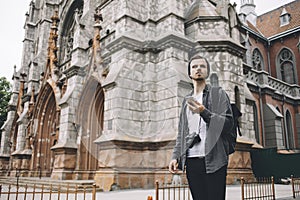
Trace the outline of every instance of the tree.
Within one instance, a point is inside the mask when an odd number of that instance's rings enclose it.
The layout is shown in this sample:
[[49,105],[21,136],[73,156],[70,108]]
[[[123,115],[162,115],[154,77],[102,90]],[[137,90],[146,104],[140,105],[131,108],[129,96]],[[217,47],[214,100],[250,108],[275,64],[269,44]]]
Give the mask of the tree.
[[7,110],[8,104],[12,94],[11,88],[11,84],[10,83],[5,77],[1,77],[0,80],[0,127],[2,127],[7,118]]

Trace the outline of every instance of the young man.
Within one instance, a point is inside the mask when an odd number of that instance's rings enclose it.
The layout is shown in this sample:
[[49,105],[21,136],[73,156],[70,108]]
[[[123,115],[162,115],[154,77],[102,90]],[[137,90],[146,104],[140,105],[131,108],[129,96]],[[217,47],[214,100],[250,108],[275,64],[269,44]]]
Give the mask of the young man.
[[206,84],[206,78],[209,76],[210,68],[209,64],[205,58],[197,55],[192,57],[188,65],[188,74],[193,83],[193,92],[185,98],[182,105],[178,129],[178,134],[171,161],[169,165],[169,171],[172,173],[177,173],[179,169],[186,169],[186,173],[193,200],[225,200],[226,181],[229,147],[226,137],[233,125],[233,121],[232,112],[229,99],[226,93],[222,88],[218,87],[216,92],[213,93],[210,85]]

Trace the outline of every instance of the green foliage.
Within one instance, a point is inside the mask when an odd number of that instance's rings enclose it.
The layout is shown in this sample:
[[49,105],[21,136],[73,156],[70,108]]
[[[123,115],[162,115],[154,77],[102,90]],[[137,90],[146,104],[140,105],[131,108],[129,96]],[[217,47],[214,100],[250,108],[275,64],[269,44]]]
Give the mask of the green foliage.
[[0,80],[0,126],[1,128],[7,118],[7,110],[8,104],[12,94],[11,87],[12,87],[10,83],[5,77],[1,77]]

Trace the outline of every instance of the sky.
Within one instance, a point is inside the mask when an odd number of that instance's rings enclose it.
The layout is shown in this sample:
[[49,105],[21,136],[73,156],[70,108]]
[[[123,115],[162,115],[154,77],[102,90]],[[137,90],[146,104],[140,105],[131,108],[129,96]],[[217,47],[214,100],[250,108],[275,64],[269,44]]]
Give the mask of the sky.
[[[1,62],[0,69],[0,77],[6,77],[10,82],[14,71],[14,66],[16,66],[17,70],[20,68],[21,64],[22,51],[24,35],[24,31],[25,15],[29,9],[29,5],[31,0],[2,0],[0,10],[0,22],[1,26],[0,39],[0,56]],[[274,9],[280,6],[295,0],[253,0],[256,5],[256,13],[259,15]],[[237,11],[239,14],[240,8],[240,0],[230,0],[231,3],[237,2]]]

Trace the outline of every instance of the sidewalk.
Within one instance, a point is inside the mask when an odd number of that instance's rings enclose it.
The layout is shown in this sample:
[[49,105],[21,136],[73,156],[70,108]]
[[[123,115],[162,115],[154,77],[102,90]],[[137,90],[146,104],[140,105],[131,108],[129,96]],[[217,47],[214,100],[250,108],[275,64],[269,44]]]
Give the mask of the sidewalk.
[[[155,200],[155,190],[153,189],[146,190],[140,189],[132,190],[124,190],[107,192],[103,192],[97,193],[97,200],[121,200],[119,199],[126,200],[147,200],[148,195],[149,196],[153,196],[153,200]],[[291,185],[287,185],[275,184],[275,193],[276,199],[281,200],[294,200],[292,197],[292,189]],[[241,190],[240,185],[228,185],[227,188],[226,200],[241,200]]]
[[[96,196],[96,200],[147,200],[148,195],[149,196],[153,196],[153,200],[155,200],[155,190],[153,189],[134,189],[130,190],[123,190],[107,192],[97,192]],[[300,198],[293,199],[292,196],[291,185],[275,185],[275,192],[276,200],[300,200]],[[239,184],[234,186],[227,186],[226,200],[241,200],[241,192]],[[91,193],[87,193],[85,199],[92,199]],[[15,199],[17,198],[15,194],[11,194],[13,195],[10,195],[11,199]],[[48,199],[49,194],[44,193],[46,194],[43,195],[45,199]],[[66,195],[62,193],[61,198],[62,199],[66,199]],[[30,193],[27,197],[27,199],[33,199]],[[82,193],[80,197],[80,194],[77,199],[79,200],[84,198],[82,196]],[[40,199],[40,194],[36,195],[36,199]],[[54,193],[53,198],[53,199],[57,199]],[[15,188],[11,189],[15,191]],[[73,197],[69,197],[70,200]],[[160,200],[164,200],[161,197]],[[5,199],[6,199],[4,195],[3,197]],[[21,196],[19,198],[23,199]],[[2,199],[2,195],[0,198]]]
[[[153,196],[153,200],[155,200],[155,189],[130,189],[126,190],[122,190],[106,192],[97,192],[96,197],[97,200],[147,200],[148,195],[149,196]],[[275,184],[275,194],[276,200],[296,200],[292,198],[292,185]],[[241,200],[241,187],[238,183],[238,185],[227,185],[226,198],[226,200]],[[91,199],[92,192],[91,194],[90,192],[86,194],[87,196],[86,200],[87,199]],[[15,186],[12,187],[11,191],[16,190]],[[50,194],[44,194],[44,195],[47,200],[46,196]],[[12,194],[11,198],[12,200],[14,196]],[[300,197],[298,197],[297,200],[300,200]],[[65,193],[61,196],[66,195]],[[77,199],[83,199],[81,198],[77,197],[79,198]],[[5,183],[1,185],[5,185]],[[159,199],[162,200],[162,198]],[[28,197],[30,200],[29,196]],[[0,199],[2,198],[1,196]]]

